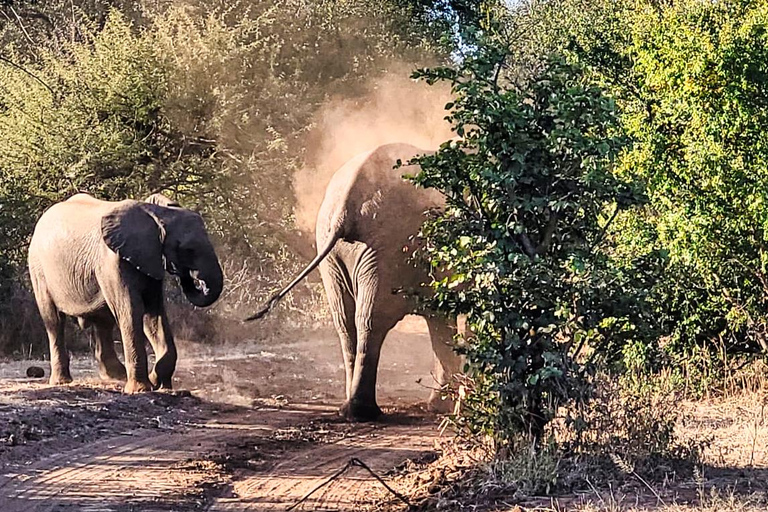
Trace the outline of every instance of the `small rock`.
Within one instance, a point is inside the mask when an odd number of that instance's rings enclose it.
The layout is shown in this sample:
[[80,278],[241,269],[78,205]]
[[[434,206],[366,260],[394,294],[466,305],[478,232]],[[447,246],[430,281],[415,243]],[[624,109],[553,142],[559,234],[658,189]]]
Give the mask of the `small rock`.
[[31,366],[26,369],[26,373],[27,377],[32,378],[42,378],[46,375],[44,369],[38,366]]

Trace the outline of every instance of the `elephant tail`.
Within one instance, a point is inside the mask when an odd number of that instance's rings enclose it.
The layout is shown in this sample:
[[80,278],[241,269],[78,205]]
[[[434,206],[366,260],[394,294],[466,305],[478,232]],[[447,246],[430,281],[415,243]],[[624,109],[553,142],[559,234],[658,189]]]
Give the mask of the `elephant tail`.
[[265,306],[255,313],[242,321],[247,322],[260,319],[272,311],[272,310],[283,297],[317,267],[321,262],[331,251],[342,234],[336,231],[328,241],[322,250],[317,255],[299,274],[293,281],[271,297]]

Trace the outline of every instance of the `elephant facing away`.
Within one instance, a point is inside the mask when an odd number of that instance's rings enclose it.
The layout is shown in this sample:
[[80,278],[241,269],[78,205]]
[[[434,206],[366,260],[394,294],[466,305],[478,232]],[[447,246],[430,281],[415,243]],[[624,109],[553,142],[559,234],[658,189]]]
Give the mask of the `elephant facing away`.
[[[68,353],[63,335],[65,315],[76,317],[82,328],[93,324],[96,341],[95,350],[101,378],[126,380],[124,391],[128,393],[143,392],[159,388],[171,388],[177,354],[170,326],[164,309],[163,282],[165,272],[177,275],[187,299],[196,306],[205,307],[215,302],[222,291],[224,277],[201,216],[156,193],[143,201],[128,200],[117,202],[102,201],[86,194],[78,194],[65,201],[53,205],[39,219],[29,246],[28,263],[35,297],[49,338],[51,367],[50,384],[71,383]],[[119,327],[123,341],[125,366],[120,362],[114,350],[113,333],[115,325]],[[154,369],[149,375],[145,341],[152,343],[156,358]]]
[[[267,306],[246,320],[261,318],[291,289],[315,268],[319,266],[334,323],[340,338],[346,375],[346,400],[339,413],[352,420],[373,420],[382,414],[376,399],[377,371],[380,353],[385,336],[406,314],[417,313],[417,305],[411,294],[401,292],[421,290],[430,279],[425,271],[413,265],[409,260],[414,251],[415,237],[423,223],[425,210],[444,207],[444,197],[435,190],[418,188],[402,178],[403,174],[417,174],[418,168],[410,167],[394,168],[398,160],[405,162],[418,155],[430,153],[408,144],[399,143],[384,145],[351,159],[334,174],[327,188],[316,222],[317,256],[293,281],[271,299]],[[452,349],[453,336],[457,332],[455,319],[447,319],[419,311],[426,319],[436,360],[434,375],[439,385],[446,383],[460,368],[460,359]],[[439,406],[439,392],[433,390],[429,405]]]

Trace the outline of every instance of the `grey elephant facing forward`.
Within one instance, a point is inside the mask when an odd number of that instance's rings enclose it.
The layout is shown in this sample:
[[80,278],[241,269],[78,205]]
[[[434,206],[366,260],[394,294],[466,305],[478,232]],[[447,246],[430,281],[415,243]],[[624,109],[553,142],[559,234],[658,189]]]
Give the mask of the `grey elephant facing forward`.
[[[317,257],[288,285],[271,299],[268,306],[247,320],[253,320],[266,314],[283,296],[311,271],[319,266],[334,323],[340,338],[346,373],[346,401],[341,409],[342,415],[353,420],[372,420],[382,414],[376,400],[377,370],[381,348],[386,334],[407,314],[417,312],[417,303],[402,291],[419,291],[429,280],[429,275],[423,269],[415,267],[409,260],[414,250],[414,238],[423,223],[425,210],[444,207],[445,198],[435,190],[418,188],[402,178],[403,174],[418,174],[418,168],[394,168],[398,160],[405,162],[418,155],[428,152],[407,144],[387,144],[353,158],[336,172],[329,183],[317,218],[316,229]],[[457,332],[455,319],[447,319],[427,314],[426,319],[436,359],[435,377],[439,385],[446,383],[460,368],[461,361],[452,348],[453,335]],[[440,394],[434,391],[430,401],[433,407],[438,405]]]
[[[76,317],[82,327],[93,324],[97,343],[95,349],[102,379],[126,379],[125,392],[132,393],[171,387],[177,356],[172,334],[164,309],[163,280],[166,271],[178,276],[185,295],[196,306],[205,307],[216,301],[222,291],[223,277],[219,263],[200,216],[159,194],[152,195],[144,202],[129,200],[118,202],[101,201],[86,194],[78,194],[49,208],[38,221],[29,248],[28,263],[35,296],[49,338],[51,365],[50,384],[71,383],[68,353],[63,335],[65,315]],[[113,332],[116,323],[122,335],[125,367],[118,359],[114,349]],[[145,344],[147,340],[152,344],[156,357],[155,367],[149,375]]]

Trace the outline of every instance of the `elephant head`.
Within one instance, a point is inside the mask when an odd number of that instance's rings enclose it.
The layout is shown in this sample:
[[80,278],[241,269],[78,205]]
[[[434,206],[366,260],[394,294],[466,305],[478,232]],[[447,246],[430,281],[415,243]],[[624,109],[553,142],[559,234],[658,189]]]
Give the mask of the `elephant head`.
[[180,207],[177,203],[159,194],[153,194],[145,202],[127,201],[101,219],[102,236],[108,247],[143,273],[157,280],[162,280],[165,271],[178,276],[185,295],[192,304],[201,307],[209,306],[217,300],[223,288],[223,275],[219,262],[199,214]]

